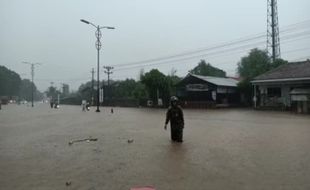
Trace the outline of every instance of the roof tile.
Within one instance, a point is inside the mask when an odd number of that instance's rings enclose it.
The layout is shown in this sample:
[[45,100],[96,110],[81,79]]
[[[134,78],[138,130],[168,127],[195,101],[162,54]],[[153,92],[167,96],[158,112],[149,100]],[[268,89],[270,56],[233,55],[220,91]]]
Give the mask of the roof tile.
[[259,80],[281,79],[298,78],[305,78],[310,77],[310,60],[306,60],[308,61],[298,62],[294,62],[282,65],[265,73],[254,78],[254,81]]

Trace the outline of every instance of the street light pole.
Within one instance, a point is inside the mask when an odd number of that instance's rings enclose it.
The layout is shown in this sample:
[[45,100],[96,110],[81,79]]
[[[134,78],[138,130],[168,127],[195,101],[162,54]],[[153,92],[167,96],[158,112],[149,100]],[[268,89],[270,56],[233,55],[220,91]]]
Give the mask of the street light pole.
[[98,24],[97,26],[94,24],[86,20],[82,19],[80,21],[86,24],[89,24],[95,27],[96,29],[96,30],[95,34],[97,39],[96,43],[97,55],[97,108],[96,112],[100,112],[99,105],[99,93],[100,89],[99,68],[99,50],[100,50],[102,45],[101,44],[100,38],[102,37],[101,30],[102,29],[104,28],[109,29],[116,29],[113,27],[106,26],[100,27]]
[[100,92],[99,94],[100,89],[100,85],[99,72],[99,52],[101,48],[101,44],[100,40],[101,36],[101,33],[99,25],[97,27],[96,35],[97,39],[96,43],[97,55],[97,108],[96,112],[100,112],[99,107],[99,102],[100,104],[99,100]]

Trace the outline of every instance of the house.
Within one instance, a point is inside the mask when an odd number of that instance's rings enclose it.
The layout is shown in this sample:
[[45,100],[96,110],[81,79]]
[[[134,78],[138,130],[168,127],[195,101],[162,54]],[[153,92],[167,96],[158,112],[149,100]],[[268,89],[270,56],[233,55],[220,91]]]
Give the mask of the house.
[[225,78],[209,76],[204,76],[192,74],[190,73],[184,78],[176,85],[176,93],[182,103],[184,107],[196,107],[202,108],[227,106],[239,103],[240,96],[238,92],[237,87],[238,80],[231,78]]
[[295,110],[301,113],[310,113],[310,60],[300,62],[294,62],[283,65],[276,68],[256,77],[253,81],[251,81],[254,87],[254,95],[253,99],[255,108],[272,108],[276,109]]

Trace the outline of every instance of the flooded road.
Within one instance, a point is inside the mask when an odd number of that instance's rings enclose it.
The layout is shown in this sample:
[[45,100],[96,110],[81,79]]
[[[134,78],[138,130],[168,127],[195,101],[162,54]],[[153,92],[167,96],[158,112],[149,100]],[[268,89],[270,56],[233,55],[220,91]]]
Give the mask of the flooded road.
[[[269,190],[303,190],[310,189],[310,116],[287,113],[238,109],[202,110],[184,110],[185,121],[184,138],[184,144],[175,144],[170,142],[170,132],[164,130],[165,109],[125,108],[114,108],[114,114],[110,113],[108,108],[101,108],[101,113],[94,113],[94,108],[88,112],[82,112],[80,106],[63,106],[59,109],[50,109],[47,104],[39,104],[33,108],[22,105],[4,105],[0,111],[0,189],[9,190],[41,189],[52,190],[59,189],[104,190],[128,190],[134,186],[153,186],[158,190],[191,190],[220,189],[241,190],[246,189]],[[68,144],[72,140],[84,139],[89,137],[99,139],[95,141],[85,141]]]

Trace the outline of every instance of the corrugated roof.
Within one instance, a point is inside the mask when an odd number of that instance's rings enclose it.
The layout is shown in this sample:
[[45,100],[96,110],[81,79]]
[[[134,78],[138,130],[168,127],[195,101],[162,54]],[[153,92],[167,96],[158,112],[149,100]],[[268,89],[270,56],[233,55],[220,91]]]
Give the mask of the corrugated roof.
[[308,59],[307,61],[299,62],[294,62],[282,65],[263,74],[256,77],[255,77],[253,82],[262,80],[281,79],[285,79],[304,78],[309,78],[310,76],[310,62]]
[[237,87],[237,85],[239,81],[231,78],[225,78],[209,76],[204,76],[192,74],[189,74],[189,75],[200,79],[213,84],[220,86],[224,86]]

